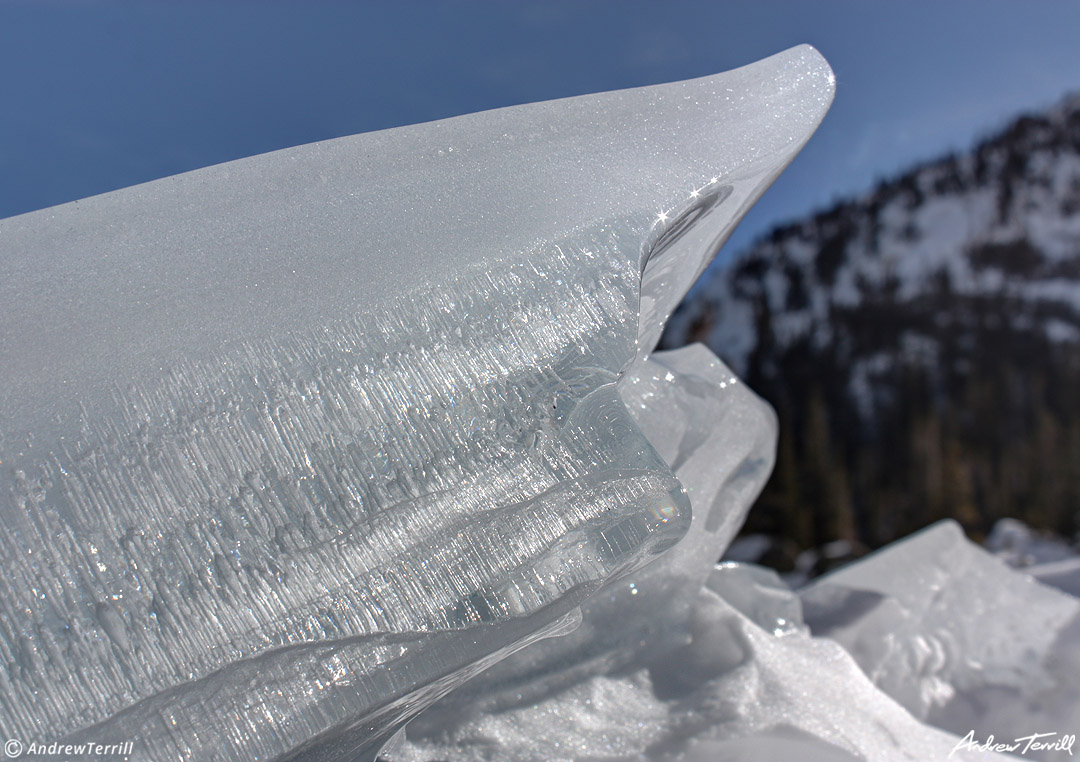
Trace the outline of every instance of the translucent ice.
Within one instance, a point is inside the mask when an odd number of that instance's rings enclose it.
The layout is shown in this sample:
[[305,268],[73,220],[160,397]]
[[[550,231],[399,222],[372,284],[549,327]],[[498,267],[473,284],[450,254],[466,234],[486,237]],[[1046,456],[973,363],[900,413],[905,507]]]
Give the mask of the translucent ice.
[[[692,637],[691,626],[702,586],[771,470],[776,438],[776,423],[772,409],[733,376],[728,368],[701,344],[673,351],[656,353],[623,376],[619,383],[619,394],[658,453],[684,483],[693,508],[691,527],[677,545],[653,562],[610,585],[582,605],[582,621],[572,634],[529,646],[454,693],[449,703],[435,707],[417,722],[416,733],[442,733],[447,726],[462,727],[463,715],[482,724],[489,713],[518,717],[543,699],[575,682],[640,668],[644,661],[663,660]],[[532,740],[530,759],[551,759],[556,751],[549,737]],[[757,587],[750,597],[762,592],[763,608],[772,608],[770,593]],[[522,750],[502,748],[497,756],[514,759]],[[785,600],[799,601],[788,590]]]
[[[976,738],[1014,739],[1040,732],[1072,733],[1080,721],[1080,601],[1018,572],[967,540],[955,522],[943,522],[822,579],[801,592],[806,619],[814,633],[842,643],[876,685],[920,718],[934,725],[962,735],[974,730]],[[1043,756],[1033,751],[1028,757],[1053,759],[1055,751]]]
[[[670,468],[627,409],[632,379],[662,398],[668,370],[647,359],[668,315],[745,211],[810,136],[832,99],[833,75],[816,51],[803,46],[737,71],[700,80],[525,106],[320,143],[214,167],[0,222],[0,513],[0,727],[14,738],[132,739],[137,759],[368,759],[404,721],[464,679],[534,639],[564,629],[586,597],[675,544],[691,524],[689,505],[711,492],[700,530],[728,539],[768,464],[755,454],[771,444],[752,431],[719,480],[699,470],[688,497],[676,475],[703,445],[716,450],[707,428],[696,424],[657,448],[677,448]],[[691,541],[683,554],[706,552]]]

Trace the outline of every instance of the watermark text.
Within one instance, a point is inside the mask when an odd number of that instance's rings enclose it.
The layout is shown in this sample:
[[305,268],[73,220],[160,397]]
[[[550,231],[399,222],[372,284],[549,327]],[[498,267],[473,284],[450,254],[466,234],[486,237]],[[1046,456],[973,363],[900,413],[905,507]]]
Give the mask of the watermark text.
[[115,743],[82,742],[72,743],[57,741],[48,742],[32,741],[25,743],[18,739],[7,739],[3,748],[5,757],[9,759],[40,757],[58,757],[64,759],[75,757],[100,756],[114,756],[127,757],[134,752],[134,741]]
[[985,741],[980,742],[975,737],[975,731],[971,730],[949,753],[950,758],[959,751],[1000,752],[1025,755],[1029,752],[1046,751],[1060,751],[1072,756],[1076,738],[1075,734],[1063,734],[1055,732],[1037,733],[1013,739],[1009,741],[998,741],[993,734],[989,735]]

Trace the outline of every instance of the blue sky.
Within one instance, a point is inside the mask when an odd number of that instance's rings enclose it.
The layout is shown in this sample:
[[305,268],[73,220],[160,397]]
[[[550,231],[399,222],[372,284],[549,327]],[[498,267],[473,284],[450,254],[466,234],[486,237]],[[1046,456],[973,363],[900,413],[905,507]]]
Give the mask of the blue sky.
[[728,249],[736,249],[773,224],[862,189],[914,161],[968,145],[1020,111],[1047,105],[1069,90],[1080,90],[1080,2],[1005,2],[1001,0],[745,2],[523,2],[341,2],[98,0],[0,0],[0,218],[219,162],[311,141],[525,102],[700,76],[736,67],[805,41],[821,49],[838,74],[838,96],[833,111],[804,153],[750,215]]

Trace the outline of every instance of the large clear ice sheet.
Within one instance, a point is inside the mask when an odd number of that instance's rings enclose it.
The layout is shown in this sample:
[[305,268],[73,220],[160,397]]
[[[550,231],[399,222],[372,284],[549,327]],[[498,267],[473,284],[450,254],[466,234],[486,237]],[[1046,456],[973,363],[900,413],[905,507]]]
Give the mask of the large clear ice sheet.
[[833,74],[816,51],[803,46],[729,73],[692,81],[524,106],[314,144],[202,170],[0,222],[0,513],[0,725],[12,738],[133,739],[136,759],[270,759],[301,754],[321,759],[370,757],[403,721],[472,674],[532,640],[561,629],[588,595],[675,544],[692,522],[687,492],[627,409],[620,380],[640,373],[668,315],[746,210],[807,140],[832,100]]

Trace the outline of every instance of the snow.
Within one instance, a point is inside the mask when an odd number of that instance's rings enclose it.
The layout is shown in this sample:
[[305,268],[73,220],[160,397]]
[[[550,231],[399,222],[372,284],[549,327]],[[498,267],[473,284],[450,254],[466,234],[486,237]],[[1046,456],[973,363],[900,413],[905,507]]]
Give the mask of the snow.
[[724,554],[723,559],[727,561],[746,563],[757,563],[771,547],[773,543],[772,539],[766,535],[760,534],[744,534],[733,541],[728,547]]
[[408,728],[403,744],[385,755],[392,762],[469,762],[501,759],[525,762],[602,759],[610,762],[696,760],[756,761],[761,759],[870,760],[995,759],[997,755],[956,749],[960,739],[919,721],[873,684],[848,652],[832,639],[811,636],[800,618],[800,598],[769,571],[752,565],[727,563],[713,569],[683,625],[669,620],[659,624],[651,642],[641,648],[636,659],[610,668],[597,653],[590,671],[561,681],[524,675],[519,683],[504,679],[485,685],[478,698],[439,705]]
[[1044,585],[1058,589],[1073,596],[1080,596],[1080,558],[1074,557],[1054,562],[1047,562],[1031,566],[1025,569],[1027,573]]
[[1015,568],[1024,568],[1073,559],[1077,556],[1076,550],[1061,538],[1043,533],[1036,532],[1019,520],[1008,518],[997,520],[986,541],[987,550]]
[[[966,540],[955,523],[944,522],[839,570],[796,593],[770,569],[729,561],[714,567],[681,621],[664,610],[649,629],[631,629],[636,646],[628,653],[620,637],[601,638],[586,656],[566,661],[558,673],[520,667],[478,678],[463,697],[436,706],[412,725],[385,758],[393,762],[473,762],[477,760],[603,760],[613,762],[788,759],[865,760],[999,759],[981,748],[991,736],[1008,744],[1033,733],[1052,732],[1065,740],[1075,729],[1079,703],[1076,686],[1080,601],[1044,586]],[[1053,760],[1064,751],[1030,749],[1025,758]],[[1076,570],[1076,557],[1058,564]],[[1009,531],[1030,534],[1016,524]]]

